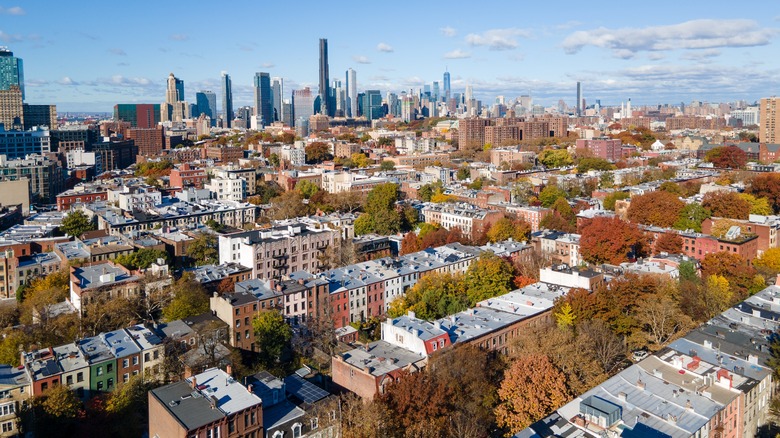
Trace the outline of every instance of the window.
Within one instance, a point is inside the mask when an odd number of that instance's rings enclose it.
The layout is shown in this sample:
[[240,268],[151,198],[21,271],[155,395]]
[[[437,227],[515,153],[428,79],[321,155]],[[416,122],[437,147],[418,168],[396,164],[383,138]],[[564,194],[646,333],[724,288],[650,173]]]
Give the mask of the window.
[[10,422],[6,422],[2,423],[2,433],[11,432],[14,430],[14,422],[12,421],[8,421]]
[[98,391],[102,391],[103,389],[104,384],[103,381],[98,381],[97,383],[97,387]]
[[301,437],[301,433],[302,425],[299,423],[297,423],[293,425],[292,430],[293,434],[293,438],[299,438]]
[[109,378],[107,381],[107,389],[111,390],[110,389],[114,386],[114,380],[113,378]]
[[133,356],[132,360],[132,364],[134,365],[138,365],[139,363],[139,356]]
[[83,379],[83,374],[84,373],[80,372],[78,374],[77,372],[76,378],[77,382],[83,382],[84,378]]
[[108,373],[113,372],[113,364],[109,363],[108,365],[107,363],[106,372]]
[[251,423],[253,426],[256,422],[256,414],[253,410],[250,415],[251,415]]
[[66,378],[66,385],[72,385],[73,383],[73,377],[72,375],[68,375]]
[[0,408],[0,414],[4,416],[7,415],[11,414],[15,412],[14,403],[9,403],[11,404],[6,404],[1,407]]
[[123,378],[123,382],[126,383],[129,381],[129,373],[124,373]]
[[273,437],[271,438],[283,438],[283,432],[280,431],[276,431],[273,435]]
[[311,430],[314,430],[318,428],[318,418],[312,418],[311,421]]
[[104,367],[100,366],[96,368],[98,369],[97,370],[96,375],[99,376],[103,375],[103,368]]
[[129,367],[129,360],[127,359],[123,359],[122,365],[124,369],[125,368]]

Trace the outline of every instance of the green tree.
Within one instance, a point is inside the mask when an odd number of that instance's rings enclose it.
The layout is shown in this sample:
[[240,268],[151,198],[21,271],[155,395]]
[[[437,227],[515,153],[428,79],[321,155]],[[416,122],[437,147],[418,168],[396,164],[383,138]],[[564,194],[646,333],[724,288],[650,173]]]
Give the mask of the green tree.
[[354,227],[355,234],[358,236],[373,233],[375,224],[372,216],[367,213],[362,214],[355,220]]
[[487,232],[487,237],[490,242],[497,242],[507,240],[511,238],[516,241],[521,242],[526,241],[530,238],[531,228],[525,221],[521,220],[514,221],[505,217],[500,219],[491,225]]
[[397,298],[390,303],[388,314],[392,317],[397,317],[405,314],[410,310],[414,311],[417,317],[426,320],[433,320],[465,310],[469,305],[462,274],[439,273],[434,272],[423,277],[404,295]]
[[64,218],[60,227],[61,231],[68,235],[77,237],[81,236],[84,232],[95,230],[96,228],[93,222],[88,218],[86,214],[79,210],[76,210],[71,212]]
[[132,270],[141,269],[146,269],[149,267],[159,259],[163,259],[167,265],[170,261],[170,257],[166,251],[155,249],[143,248],[133,253],[119,256],[114,260],[118,263],[121,264],[127,268]]
[[558,187],[557,185],[548,185],[540,192],[539,199],[543,207],[550,207],[560,198],[566,198],[566,192]]
[[673,224],[673,228],[684,231],[687,230],[692,230],[696,232],[701,232],[702,230],[701,225],[703,221],[711,216],[710,210],[705,208],[700,203],[692,203],[686,205],[680,212],[677,221]]
[[511,265],[505,260],[490,251],[486,251],[481,253],[478,259],[473,262],[469,267],[464,278],[469,302],[469,306],[474,306],[480,301],[500,295],[504,294],[512,290],[512,283],[513,277]]
[[533,185],[526,179],[522,179],[517,181],[512,185],[511,192],[512,199],[515,203],[523,205],[529,204],[529,200],[533,195]]
[[395,169],[395,164],[393,161],[387,160],[383,160],[380,164],[380,170],[383,171],[391,171]]
[[208,294],[202,285],[197,281],[191,273],[187,272],[173,284],[170,292],[174,297],[168,305],[163,310],[163,316],[167,321],[171,321],[201,314],[209,311],[209,299]]
[[659,186],[659,190],[664,191],[682,196],[683,192],[682,188],[676,183],[672,181],[665,181]]
[[570,154],[564,149],[545,149],[538,156],[538,161],[545,166],[549,168],[558,168],[568,166],[573,164],[573,160]]
[[697,268],[694,262],[689,260],[685,260],[680,263],[678,267],[679,272],[681,281],[698,281]]
[[401,216],[395,205],[398,199],[398,185],[391,183],[385,183],[376,186],[369,192],[365,208],[365,214],[361,215],[355,223],[355,230],[356,234],[376,233],[382,235],[388,235],[397,233],[401,227]]
[[20,366],[20,349],[25,348],[29,341],[27,336],[20,330],[15,330],[11,329],[6,331],[0,341],[0,363],[16,366]]
[[268,160],[271,167],[278,168],[280,165],[281,161],[279,155],[275,153],[271,153],[269,156]]
[[252,322],[257,344],[260,350],[264,363],[269,366],[273,366],[283,359],[283,354],[291,348],[290,342],[292,338],[292,331],[290,327],[284,320],[283,316],[279,312],[272,310],[267,310],[261,312],[255,316]]
[[321,190],[318,185],[315,183],[308,180],[300,180],[296,185],[295,190],[299,192],[305,199],[309,199]]
[[353,153],[350,158],[354,167],[361,168],[367,167],[371,164],[371,160],[364,154],[359,152],[357,153]]
[[186,251],[187,256],[191,258],[196,265],[217,264],[219,259],[218,246],[218,242],[216,236],[211,233],[207,233],[201,232],[188,245]]
[[469,188],[473,190],[481,190],[483,186],[483,178],[476,178],[472,183],[468,185]]
[[469,178],[471,174],[469,166],[465,165],[461,167],[460,167],[457,173],[457,178],[460,182],[461,181],[465,180]]
[[577,167],[577,173],[587,173],[589,170],[606,171],[612,170],[616,167],[611,163],[605,159],[594,157],[588,157],[580,159]]
[[72,390],[67,385],[56,385],[45,393],[45,399],[42,403],[43,411],[49,416],[57,420],[74,420],[78,414],[81,407],[81,403]]
[[443,186],[442,181],[438,181],[426,184],[420,187],[417,192],[417,196],[421,201],[426,202],[430,202],[434,194],[442,192]]

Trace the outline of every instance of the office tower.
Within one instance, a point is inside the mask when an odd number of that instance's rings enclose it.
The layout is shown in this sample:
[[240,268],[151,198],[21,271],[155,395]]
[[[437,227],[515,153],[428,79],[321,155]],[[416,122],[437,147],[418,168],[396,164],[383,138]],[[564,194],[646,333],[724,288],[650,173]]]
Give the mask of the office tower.
[[389,114],[395,117],[400,116],[400,106],[398,96],[394,93],[389,92],[387,95],[387,100],[388,114]]
[[14,86],[19,88],[23,101],[25,96],[23,69],[23,62],[21,58],[14,57],[12,52],[8,49],[4,47],[0,47],[0,90],[9,90]]
[[347,97],[348,103],[347,102],[348,116],[351,117],[357,117],[357,109],[358,105],[357,100],[357,92],[356,71],[351,68],[348,68],[346,76]]
[[196,93],[196,103],[198,111],[198,114],[193,114],[193,117],[197,117],[204,114],[210,118],[213,126],[215,122],[217,110],[216,103],[216,94],[209,90],[203,90]]
[[259,72],[255,74],[254,81],[254,98],[255,96],[254,107],[255,113],[260,119],[263,126],[269,125],[274,121],[273,112],[272,97],[271,90],[270,75],[265,72]]
[[369,121],[378,119],[382,117],[382,98],[379,90],[367,90],[363,96],[363,108],[364,114]]
[[431,93],[431,86],[428,84],[424,84],[423,91],[423,95],[428,97],[430,98],[432,94]]
[[328,105],[330,97],[329,86],[330,82],[329,78],[328,51],[327,39],[323,38],[319,40],[319,50],[320,54],[319,63],[319,92],[321,108],[319,110],[320,113],[331,116],[331,110]]
[[282,117],[281,121],[286,125],[292,127],[293,125],[293,107],[290,99],[284,99],[282,106]]
[[583,111],[582,110],[582,93],[581,82],[577,81],[576,98],[576,114],[577,116],[581,116]]
[[341,80],[333,80],[332,85],[333,101],[335,105],[334,110],[334,116],[339,117],[346,117],[346,91],[343,86]]
[[759,135],[759,140],[763,143],[777,143],[780,139],[780,132],[777,130],[780,129],[780,112],[778,106],[780,106],[780,99],[776,97],[772,97],[768,98],[763,98],[760,100],[759,121],[760,126]]
[[116,104],[114,107],[114,121],[120,121],[129,122],[132,128],[153,128],[160,122],[161,108],[160,104]]
[[181,79],[175,78],[175,84],[178,100],[179,101],[185,101],[184,86],[184,81]]
[[0,129],[0,155],[5,155],[8,159],[23,158],[27,155],[32,154],[45,154],[51,152],[51,135],[48,129],[41,127],[36,127],[30,130],[21,132],[15,131],[9,131],[4,129]]
[[223,112],[222,110],[224,122],[223,126],[230,128],[234,117],[233,110],[232,82],[230,76],[226,72],[222,72],[222,82]]
[[17,85],[11,85],[8,90],[0,90],[0,124],[4,125],[6,130],[19,130],[23,129],[24,123],[24,115],[22,91]]
[[446,70],[443,76],[443,84],[445,101],[449,101],[451,97],[451,92],[450,73]]
[[179,122],[188,117],[189,110],[188,105],[183,99],[183,92],[184,88],[183,81],[175,77],[173,73],[170,73],[167,81],[166,98],[165,102],[161,105],[161,121]]
[[438,103],[439,102],[441,98],[440,94],[439,83],[438,81],[434,81],[433,84],[433,97],[434,101]]
[[29,130],[36,126],[39,127],[43,126],[47,127],[51,130],[57,130],[57,116],[56,105],[34,105],[25,103],[23,106],[23,111],[24,129]]
[[284,116],[283,109],[284,109],[282,97],[284,93],[283,78],[278,77],[274,77],[271,79],[272,97],[272,102],[274,114],[274,121],[284,121]]
[[308,123],[309,118],[314,114],[314,97],[309,87],[307,87],[301,90],[294,90],[292,94],[293,102],[293,112],[296,124],[302,119]]

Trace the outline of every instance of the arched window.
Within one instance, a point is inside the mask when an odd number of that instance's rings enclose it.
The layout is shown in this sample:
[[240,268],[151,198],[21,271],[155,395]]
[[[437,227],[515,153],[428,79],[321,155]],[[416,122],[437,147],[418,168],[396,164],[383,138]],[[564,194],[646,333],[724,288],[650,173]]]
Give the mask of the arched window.
[[300,423],[295,423],[292,428],[293,436],[293,438],[300,438],[302,434],[302,424]]
[[273,437],[271,438],[283,438],[284,434],[282,431],[276,431],[273,435]]

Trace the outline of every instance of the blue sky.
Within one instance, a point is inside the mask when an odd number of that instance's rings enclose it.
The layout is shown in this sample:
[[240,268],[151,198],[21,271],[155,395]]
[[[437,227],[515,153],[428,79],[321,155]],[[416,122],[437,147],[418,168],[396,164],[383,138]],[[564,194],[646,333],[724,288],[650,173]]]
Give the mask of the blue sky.
[[468,82],[477,97],[489,104],[498,94],[509,98],[531,93],[536,103],[551,105],[562,99],[574,106],[575,83],[582,80],[585,100],[617,105],[630,97],[635,104],[749,100],[777,94],[780,87],[780,8],[775,0],[745,2],[664,0],[647,3],[562,1],[550,2],[502,1],[465,2],[403,1],[272,2],[235,0],[230,2],[183,2],[138,0],[129,2],[27,0],[15,3],[0,3],[0,42],[24,60],[28,103],[57,103],[59,111],[110,111],[115,103],[158,103],[164,100],[165,79],[170,71],[185,81],[185,98],[192,102],[197,90],[210,89],[220,95],[219,76],[225,70],[233,77],[235,105],[249,105],[252,96],[251,83],[256,70],[285,78],[285,95],[302,86],[318,87],[318,38],[329,39],[331,78],[342,78],[349,67],[356,69],[358,88],[400,92],[440,80],[446,67],[451,72],[453,92],[462,91]]

